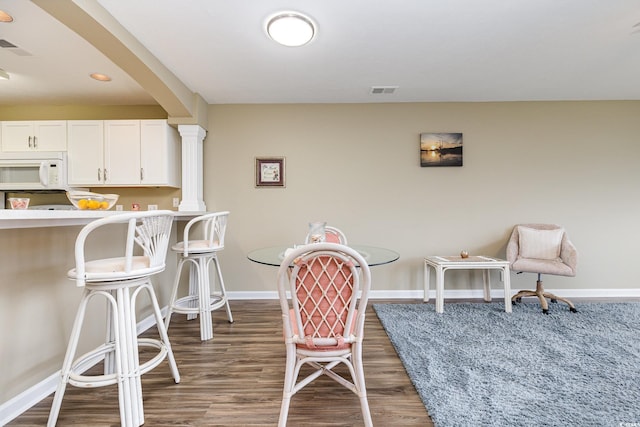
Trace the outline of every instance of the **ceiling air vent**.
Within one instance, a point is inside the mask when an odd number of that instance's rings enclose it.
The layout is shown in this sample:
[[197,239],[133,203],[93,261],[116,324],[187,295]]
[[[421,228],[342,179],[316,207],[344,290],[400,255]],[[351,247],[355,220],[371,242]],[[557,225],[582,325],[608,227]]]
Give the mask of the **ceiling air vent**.
[[374,95],[381,94],[393,94],[398,87],[399,86],[373,86],[372,88],[371,86],[370,94]]
[[0,39],[0,48],[16,48],[17,46],[8,41],[4,39]]
[[0,48],[5,48],[9,49],[9,51],[19,56],[32,56],[32,54],[22,49],[5,39],[0,39]]

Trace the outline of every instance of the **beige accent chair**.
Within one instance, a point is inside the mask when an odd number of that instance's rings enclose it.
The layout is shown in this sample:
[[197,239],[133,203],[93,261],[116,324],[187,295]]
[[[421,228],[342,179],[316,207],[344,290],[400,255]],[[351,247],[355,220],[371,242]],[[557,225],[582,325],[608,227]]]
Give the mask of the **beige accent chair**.
[[555,224],[520,224],[515,226],[512,233],[506,249],[506,255],[512,270],[518,273],[529,272],[538,274],[536,290],[521,290],[512,297],[512,303],[519,303],[523,297],[535,296],[539,299],[543,313],[548,314],[548,307],[547,298],[553,303],[561,301],[567,304],[571,312],[578,312],[572,302],[545,291],[541,277],[542,274],[548,274],[573,277],[576,273],[578,255],[575,247],[569,239],[563,227]]

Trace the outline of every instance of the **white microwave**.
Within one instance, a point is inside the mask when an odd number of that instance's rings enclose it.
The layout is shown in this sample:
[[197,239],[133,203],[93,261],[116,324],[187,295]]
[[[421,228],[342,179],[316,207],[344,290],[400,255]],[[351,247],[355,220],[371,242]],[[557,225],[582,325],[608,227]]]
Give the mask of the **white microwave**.
[[0,191],[52,190],[67,190],[67,158],[65,152],[5,152],[0,154]]

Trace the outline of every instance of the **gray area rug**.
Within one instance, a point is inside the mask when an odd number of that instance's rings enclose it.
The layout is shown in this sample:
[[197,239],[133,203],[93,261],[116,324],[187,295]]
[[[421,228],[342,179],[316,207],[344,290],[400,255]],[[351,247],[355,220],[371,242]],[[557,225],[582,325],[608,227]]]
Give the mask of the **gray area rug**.
[[443,314],[435,313],[434,304],[374,304],[374,308],[436,427],[455,426],[616,426],[640,426],[640,303],[583,303],[576,305],[579,313],[570,313],[565,304],[550,304],[550,315],[543,315],[538,304],[528,303],[514,305],[512,314],[504,313],[504,303],[451,303],[445,305]]

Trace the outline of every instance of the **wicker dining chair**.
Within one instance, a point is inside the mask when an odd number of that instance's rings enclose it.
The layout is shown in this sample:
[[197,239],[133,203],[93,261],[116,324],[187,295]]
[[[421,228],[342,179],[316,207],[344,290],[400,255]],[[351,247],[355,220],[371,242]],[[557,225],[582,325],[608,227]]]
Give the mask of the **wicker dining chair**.
[[[339,229],[335,227],[331,226],[325,226],[325,242],[333,243],[337,243],[347,245],[347,238],[345,234]],[[305,239],[305,244],[312,243],[310,234],[307,235]]]
[[[293,249],[284,259],[278,271],[278,292],[281,305],[286,353],[286,368],[279,426],[286,426],[292,396],[314,380],[324,374],[350,390],[359,397],[365,426],[373,426],[367,399],[362,359],[365,312],[371,283],[369,267],[363,257],[352,248],[335,243],[313,243]],[[316,370],[298,382],[300,368],[306,363]],[[332,370],[341,363],[349,369],[351,379],[345,378]]]

